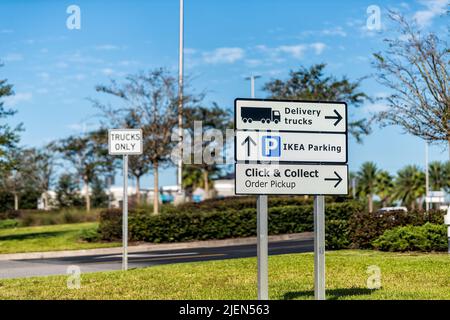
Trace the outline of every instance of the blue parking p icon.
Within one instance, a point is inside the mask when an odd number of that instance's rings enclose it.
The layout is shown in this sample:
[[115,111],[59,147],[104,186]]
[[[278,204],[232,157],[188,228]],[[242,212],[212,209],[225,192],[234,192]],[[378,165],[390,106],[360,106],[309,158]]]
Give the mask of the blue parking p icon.
[[280,157],[281,153],[281,137],[279,136],[263,136],[262,139],[262,155],[265,157]]

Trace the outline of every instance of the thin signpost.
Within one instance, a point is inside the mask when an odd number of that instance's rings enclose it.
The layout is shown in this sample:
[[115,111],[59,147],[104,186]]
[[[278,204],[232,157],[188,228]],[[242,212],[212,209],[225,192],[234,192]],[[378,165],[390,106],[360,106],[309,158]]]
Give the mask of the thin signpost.
[[123,155],[123,182],[122,221],[122,243],[123,247],[122,262],[122,270],[128,270],[128,159],[129,155],[138,155],[142,154],[143,148],[143,144],[142,129],[110,129],[108,132],[108,147],[110,155]]
[[287,195],[314,195],[314,266],[315,300],[325,300],[325,195],[348,195],[348,184],[347,115],[347,104],[342,102],[326,102],[250,99],[235,99],[235,193],[243,195],[257,195],[257,224],[258,284],[258,299],[268,299],[268,267],[267,198],[268,194]]

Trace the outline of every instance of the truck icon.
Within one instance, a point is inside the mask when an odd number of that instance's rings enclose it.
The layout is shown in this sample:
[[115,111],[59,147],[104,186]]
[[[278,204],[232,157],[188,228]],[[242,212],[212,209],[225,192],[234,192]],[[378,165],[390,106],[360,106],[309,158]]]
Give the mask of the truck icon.
[[254,121],[259,121],[262,123],[270,123],[272,120],[276,124],[281,121],[281,116],[279,111],[277,110],[272,111],[272,108],[262,107],[241,107],[241,118],[244,123],[251,123]]

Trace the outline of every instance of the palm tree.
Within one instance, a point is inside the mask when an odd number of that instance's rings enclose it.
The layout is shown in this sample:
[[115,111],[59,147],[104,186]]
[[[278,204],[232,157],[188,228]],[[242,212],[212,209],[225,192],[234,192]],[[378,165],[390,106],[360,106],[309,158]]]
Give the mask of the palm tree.
[[378,169],[375,163],[371,162],[366,162],[362,164],[361,169],[357,172],[358,188],[357,186],[358,191],[358,195],[362,197],[366,197],[368,202],[368,208],[369,212],[373,212],[373,197],[376,191],[376,180]]
[[379,171],[376,177],[376,193],[381,199],[381,200],[383,207],[386,207],[388,203],[392,200],[392,195],[394,188],[394,184],[392,175],[389,172],[385,171]]
[[438,161],[434,161],[429,164],[429,170],[428,168],[430,182],[430,186],[433,191],[438,191],[444,189],[448,189],[450,186],[450,162],[444,163]]
[[416,209],[417,199],[425,195],[425,173],[418,167],[414,165],[409,165],[404,168],[398,171],[397,176],[395,183],[395,187],[394,198],[401,200],[402,204],[407,204],[412,210]]

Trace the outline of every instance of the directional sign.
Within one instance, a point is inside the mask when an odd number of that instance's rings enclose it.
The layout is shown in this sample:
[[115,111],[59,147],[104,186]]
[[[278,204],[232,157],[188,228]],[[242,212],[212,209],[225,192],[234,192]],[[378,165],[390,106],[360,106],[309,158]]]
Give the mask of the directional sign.
[[131,155],[142,154],[143,149],[142,130],[140,129],[110,129],[108,132],[108,146],[110,155]]
[[309,102],[270,100],[242,99],[235,99],[235,121],[237,130],[271,130],[292,131],[315,132],[330,132],[347,133],[347,104],[340,102]]
[[348,169],[347,165],[322,165],[288,164],[266,164],[244,163],[236,163],[235,173],[236,172],[235,188],[236,194],[293,194],[316,195],[341,195],[348,194]]
[[236,131],[236,151],[235,156],[237,161],[251,161],[294,162],[318,162],[347,163],[347,134],[318,133],[278,132],[252,131]]

